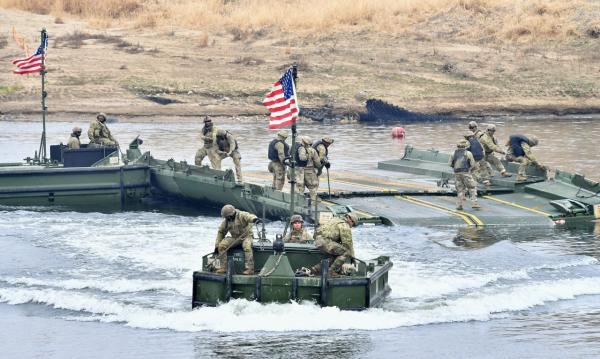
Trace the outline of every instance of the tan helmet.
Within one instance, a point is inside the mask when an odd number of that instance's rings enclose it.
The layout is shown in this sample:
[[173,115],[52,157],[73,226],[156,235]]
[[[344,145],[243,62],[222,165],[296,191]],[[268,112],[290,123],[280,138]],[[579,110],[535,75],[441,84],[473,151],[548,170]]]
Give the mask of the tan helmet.
[[359,221],[358,216],[354,213],[352,212],[350,212],[346,214],[346,218],[348,218],[353,222],[355,226],[358,225]]
[[312,145],[313,141],[312,140],[309,136],[302,136],[301,138],[301,142],[304,144],[308,145]]
[[495,132],[496,130],[496,125],[492,124],[488,124],[487,127],[487,131]]
[[332,137],[326,136],[322,138],[322,141],[330,145],[334,143],[334,139]]
[[534,146],[538,145],[539,141],[537,137],[533,135],[529,135],[531,136],[528,136],[530,146]]
[[280,130],[277,134],[277,136],[285,140],[288,136],[288,132],[285,130]]
[[208,116],[204,116],[203,122],[206,123],[212,122],[212,121]]
[[100,113],[97,115],[97,119],[100,120],[102,117],[105,121],[106,119],[106,114],[104,113]]
[[473,132],[469,131],[467,132],[465,132],[464,137],[466,139],[468,139],[475,136],[475,134]]
[[468,128],[470,129],[474,129],[478,128],[478,126],[477,122],[473,121],[470,121],[468,124]]
[[462,140],[461,140],[457,143],[457,147],[460,148],[468,148],[470,145],[469,141],[468,141],[464,139]]
[[292,215],[290,219],[290,223],[292,223],[299,222],[304,223],[303,217],[301,215],[297,214],[293,215]]
[[75,133],[79,132],[80,134],[82,131],[83,130],[79,127],[75,126],[74,128],[73,126],[72,132]]
[[227,131],[223,129],[219,128],[216,133],[217,136],[221,137],[225,137],[227,135]]
[[236,210],[234,206],[229,204],[224,206],[223,205],[221,212],[221,217],[225,218],[234,215],[236,212]]

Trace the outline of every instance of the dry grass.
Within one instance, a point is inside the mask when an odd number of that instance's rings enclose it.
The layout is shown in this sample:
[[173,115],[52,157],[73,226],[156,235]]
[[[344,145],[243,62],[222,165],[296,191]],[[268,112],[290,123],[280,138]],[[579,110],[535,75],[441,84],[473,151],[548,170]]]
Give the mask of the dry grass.
[[115,22],[136,28],[146,28],[158,26],[179,26],[206,31],[228,31],[235,40],[244,41],[259,38],[274,29],[308,35],[323,34],[339,31],[366,30],[400,35],[417,33],[426,38],[431,37],[457,36],[476,41],[485,40],[517,42],[539,41],[548,39],[561,41],[579,37],[594,37],[596,32],[594,25],[577,18],[579,13],[600,13],[598,2],[586,0],[379,0],[303,0],[301,4],[290,0],[255,0],[235,1],[213,0],[101,0],[0,0],[0,6],[17,8],[38,13],[53,13],[56,17],[66,14],[86,19],[93,27],[108,28]]

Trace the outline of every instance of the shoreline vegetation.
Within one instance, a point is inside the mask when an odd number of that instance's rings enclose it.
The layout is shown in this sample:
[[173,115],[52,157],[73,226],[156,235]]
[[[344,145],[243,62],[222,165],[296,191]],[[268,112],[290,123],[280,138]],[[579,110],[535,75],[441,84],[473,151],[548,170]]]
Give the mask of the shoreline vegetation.
[[47,99],[50,114],[107,112],[125,116],[162,116],[181,118],[200,115],[252,117],[267,114],[260,103],[265,93],[286,67],[294,63],[300,68],[298,86],[300,106],[311,109],[328,109],[337,119],[363,110],[368,99],[376,99],[420,113],[462,116],[507,115],[598,115],[600,111],[600,4],[592,0],[411,0],[351,1],[347,0],[303,1],[301,6],[292,1],[246,0],[167,1],[163,0],[0,0],[0,102],[0,119],[26,117],[39,112],[39,77],[12,75],[10,60],[24,55],[11,37],[13,26],[35,49],[40,28],[45,25],[49,33]]

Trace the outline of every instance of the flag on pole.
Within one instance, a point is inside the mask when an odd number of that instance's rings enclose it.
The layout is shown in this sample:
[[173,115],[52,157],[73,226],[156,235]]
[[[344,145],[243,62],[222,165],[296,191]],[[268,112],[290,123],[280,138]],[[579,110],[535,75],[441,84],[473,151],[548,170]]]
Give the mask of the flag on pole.
[[293,75],[293,68],[290,67],[284,74],[279,81],[275,82],[271,91],[266,94],[263,104],[270,112],[269,121],[269,129],[275,129],[289,125],[295,122],[298,118],[298,114],[299,110],[298,106]]
[[46,35],[41,41],[41,43],[36,52],[29,57],[21,59],[16,59],[11,62],[18,68],[12,71],[17,74],[25,74],[39,72],[45,68],[44,59],[48,43],[48,38]]

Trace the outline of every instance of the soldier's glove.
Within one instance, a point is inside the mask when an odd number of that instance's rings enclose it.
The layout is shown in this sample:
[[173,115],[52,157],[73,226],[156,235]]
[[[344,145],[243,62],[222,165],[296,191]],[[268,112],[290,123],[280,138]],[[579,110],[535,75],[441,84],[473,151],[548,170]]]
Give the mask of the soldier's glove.
[[291,166],[291,157],[288,156],[287,158],[286,156],[283,162],[283,164],[287,166]]
[[261,224],[264,222],[259,218],[255,218],[253,221],[254,224],[259,225],[257,224]]
[[331,164],[329,162],[325,162],[324,167],[328,169],[330,168]]
[[351,264],[354,265],[356,264],[356,262],[355,258],[351,258],[350,261]]

